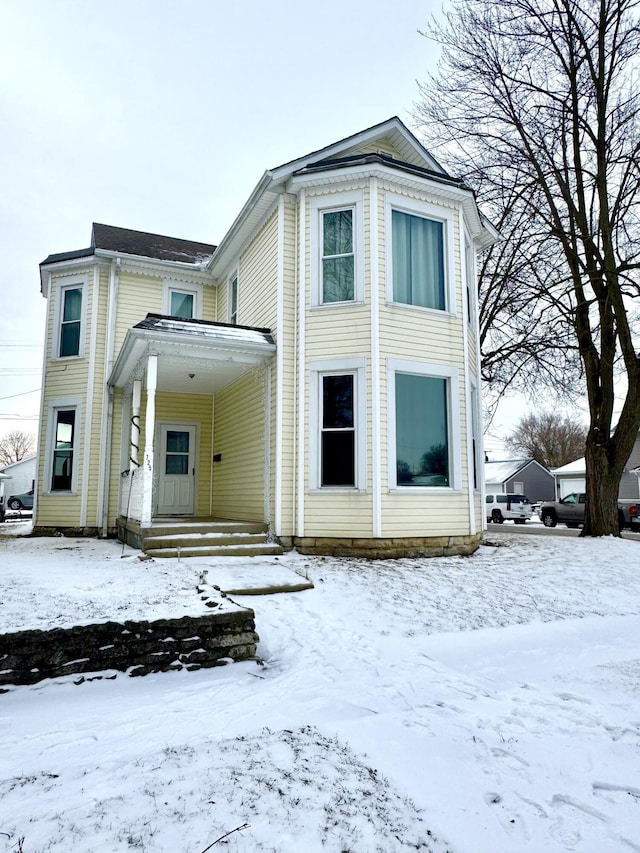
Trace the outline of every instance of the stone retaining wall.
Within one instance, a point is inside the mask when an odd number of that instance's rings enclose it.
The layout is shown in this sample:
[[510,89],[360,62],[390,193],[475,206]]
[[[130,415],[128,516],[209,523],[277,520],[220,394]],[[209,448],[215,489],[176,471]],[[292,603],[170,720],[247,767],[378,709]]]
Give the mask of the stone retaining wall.
[[26,630],[0,635],[0,692],[3,685],[32,684],[44,679],[79,673],[96,673],[112,670],[127,672],[132,676],[186,668],[192,670],[220,665],[230,660],[245,660],[255,657],[258,636],[255,632],[255,615],[253,610],[244,608],[227,612],[171,619],[113,622],[47,630]]
[[389,559],[472,555],[478,548],[482,537],[480,533],[470,535],[450,536],[378,538],[293,537],[293,545],[300,554],[357,557],[371,559]]

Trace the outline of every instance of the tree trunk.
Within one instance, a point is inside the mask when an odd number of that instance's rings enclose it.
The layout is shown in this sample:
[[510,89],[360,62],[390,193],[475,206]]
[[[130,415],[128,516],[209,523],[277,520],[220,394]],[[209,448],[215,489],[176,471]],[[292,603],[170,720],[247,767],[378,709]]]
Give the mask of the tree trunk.
[[586,497],[585,520],[581,536],[620,536],[620,529],[617,506],[620,478],[629,454],[621,461],[617,458],[620,454],[616,449],[613,440],[599,441],[597,432],[591,430],[587,438],[585,459],[586,465]]

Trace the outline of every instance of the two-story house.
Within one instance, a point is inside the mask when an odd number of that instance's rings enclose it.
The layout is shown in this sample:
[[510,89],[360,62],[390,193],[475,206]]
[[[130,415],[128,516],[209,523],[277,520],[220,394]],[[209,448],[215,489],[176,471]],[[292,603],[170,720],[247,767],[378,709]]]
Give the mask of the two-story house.
[[94,224],[90,248],[50,255],[40,266],[42,292],[48,304],[35,529],[120,537],[140,547],[160,524],[191,522],[194,536],[202,536],[206,521],[260,523],[275,541],[303,552],[377,555],[470,553],[477,547],[483,524],[479,358],[475,254],[497,237],[480,215],[472,192],[462,180],[449,176],[398,118],[394,118],[265,173],[218,246]]

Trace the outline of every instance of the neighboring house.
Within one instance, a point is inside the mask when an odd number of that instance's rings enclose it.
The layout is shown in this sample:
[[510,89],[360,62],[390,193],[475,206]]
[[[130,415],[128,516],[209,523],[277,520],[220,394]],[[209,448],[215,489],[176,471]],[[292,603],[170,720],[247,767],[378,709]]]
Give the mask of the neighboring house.
[[[556,483],[556,494],[560,499],[573,492],[586,492],[586,465],[584,457],[551,471]],[[640,497],[640,432],[625,466],[620,482],[618,497],[622,499],[631,500]]]
[[7,497],[14,494],[22,494],[27,492],[34,488],[36,473],[36,465],[37,459],[36,455],[32,455],[2,468],[0,472],[10,476],[11,480],[5,485],[4,492]]
[[484,469],[486,493],[508,493],[525,495],[533,503],[554,499],[554,480],[549,470],[532,458],[525,459],[485,462]]
[[480,215],[472,192],[461,180],[450,177],[398,119],[394,118],[265,173],[218,247],[94,223],[90,248],[51,255],[40,265],[42,293],[48,300],[36,526],[132,540],[163,518],[219,518],[266,523],[274,540],[308,553],[469,553],[477,547],[484,522],[481,495],[480,373],[476,289],[476,253],[496,240],[496,233]]

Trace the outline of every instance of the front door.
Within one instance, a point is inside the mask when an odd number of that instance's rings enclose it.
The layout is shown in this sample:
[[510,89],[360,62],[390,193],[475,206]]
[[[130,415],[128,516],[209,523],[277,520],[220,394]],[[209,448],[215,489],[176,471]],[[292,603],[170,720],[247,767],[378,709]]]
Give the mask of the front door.
[[172,424],[159,424],[159,467],[157,513],[161,515],[194,515],[196,436],[196,425]]

